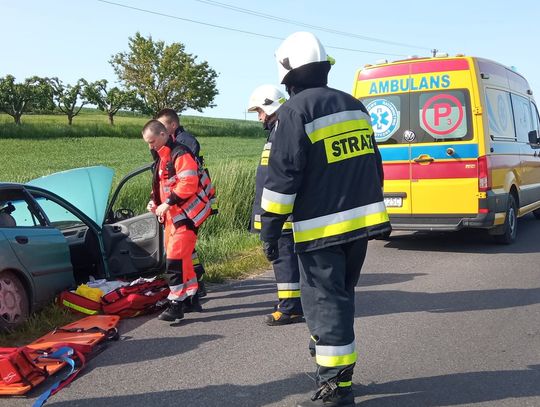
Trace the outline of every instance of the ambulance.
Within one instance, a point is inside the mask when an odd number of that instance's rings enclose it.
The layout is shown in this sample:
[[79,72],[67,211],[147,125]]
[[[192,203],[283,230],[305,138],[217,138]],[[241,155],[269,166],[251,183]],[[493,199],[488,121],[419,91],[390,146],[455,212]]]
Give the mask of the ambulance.
[[540,117],[527,80],[514,70],[496,62],[481,58],[460,55],[453,57],[444,54],[423,58],[416,57],[404,60],[368,65],[357,71],[353,87],[353,95],[364,103],[370,115],[375,136],[383,158],[385,179],[384,196],[393,230],[455,231],[464,228],[485,228],[500,243],[509,244],[515,241],[517,234],[517,218],[531,212],[540,220]]

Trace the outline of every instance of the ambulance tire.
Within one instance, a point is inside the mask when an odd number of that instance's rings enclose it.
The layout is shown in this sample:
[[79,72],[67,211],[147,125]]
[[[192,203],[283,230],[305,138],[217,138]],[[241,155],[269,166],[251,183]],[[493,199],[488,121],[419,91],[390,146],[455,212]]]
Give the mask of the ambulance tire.
[[509,194],[506,213],[505,220],[503,227],[503,233],[499,235],[495,235],[494,237],[497,243],[504,244],[511,244],[516,241],[517,233],[517,205],[515,199],[512,194]]
[[534,214],[535,218],[540,220],[540,209],[535,210],[533,212],[533,216]]
[[391,232],[386,232],[379,235],[374,239],[377,240],[386,240],[384,241],[390,240],[390,238]]

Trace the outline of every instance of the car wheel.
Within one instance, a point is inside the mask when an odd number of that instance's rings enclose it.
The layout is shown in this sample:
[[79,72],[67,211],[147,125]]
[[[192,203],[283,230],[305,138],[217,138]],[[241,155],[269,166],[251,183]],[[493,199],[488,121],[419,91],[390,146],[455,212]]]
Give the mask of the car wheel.
[[540,209],[537,209],[533,211],[533,216],[534,214],[535,218],[540,220]]
[[514,198],[510,193],[508,200],[506,213],[505,220],[503,227],[503,233],[499,235],[494,236],[497,242],[503,244],[509,244],[513,243],[516,239],[517,233],[517,205]]
[[18,277],[13,272],[5,271],[0,273],[0,330],[10,330],[19,325],[27,319],[29,314],[29,304],[27,292]]

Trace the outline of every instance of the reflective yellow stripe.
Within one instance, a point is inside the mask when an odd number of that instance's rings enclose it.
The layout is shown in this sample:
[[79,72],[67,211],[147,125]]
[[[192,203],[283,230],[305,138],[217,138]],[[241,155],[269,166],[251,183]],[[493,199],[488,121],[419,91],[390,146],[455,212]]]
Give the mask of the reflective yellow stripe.
[[305,131],[312,143],[322,140],[326,138],[352,131],[363,129],[371,129],[370,120],[369,116],[364,112],[360,110],[356,110],[352,111],[345,111],[339,112],[316,119],[312,122],[308,123],[304,126]]
[[278,293],[278,297],[279,299],[294,298],[300,298],[301,295],[300,290],[279,290]]
[[386,211],[384,211],[349,220],[312,229],[301,231],[293,231],[294,239],[295,243],[304,242],[337,235],[342,234],[367,227],[383,223],[389,221],[388,215]]
[[351,121],[343,122],[339,123],[323,128],[319,129],[312,133],[308,135],[312,143],[326,139],[326,138],[353,131],[364,130],[370,129],[369,123],[365,120],[353,120]]
[[[254,221],[253,224],[253,228],[257,230],[261,230],[262,228],[262,223],[259,221]],[[285,222],[283,226],[282,230],[292,230],[292,222]]]
[[95,310],[91,310],[78,305],[72,303],[67,301],[64,298],[63,303],[63,305],[67,307],[71,308],[83,313],[90,315],[94,315],[99,313],[99,311]]
[[338,387],[348,387],[352,386],[352,381],[349,381],[345,382],[338,382]]
[[321,366],[328,367],[334,367],[341,366],[350,365],[356,362],[357,358],[357,353],[355,350],[353,353],[345,355],[337,355],[329,356],[321,355],[317,353],[316,356],[316,363]]
[[266,211],[277,214],[289,214],[292,212],[296,195],[297,194],[289,194],[281,193],[270,190],[264,187],[261,198],[261,207]]

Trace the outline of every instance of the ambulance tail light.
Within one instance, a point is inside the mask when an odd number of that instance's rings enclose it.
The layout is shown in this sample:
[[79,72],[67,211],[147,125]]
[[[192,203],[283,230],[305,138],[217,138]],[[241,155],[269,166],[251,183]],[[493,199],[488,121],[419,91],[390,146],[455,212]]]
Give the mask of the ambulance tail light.
[[491,166],[490,164],[489,157],[485,156],[480,156],[478,159],[478,188],[480,192],[486,192],[492,189],[492,183],[490,173]]

